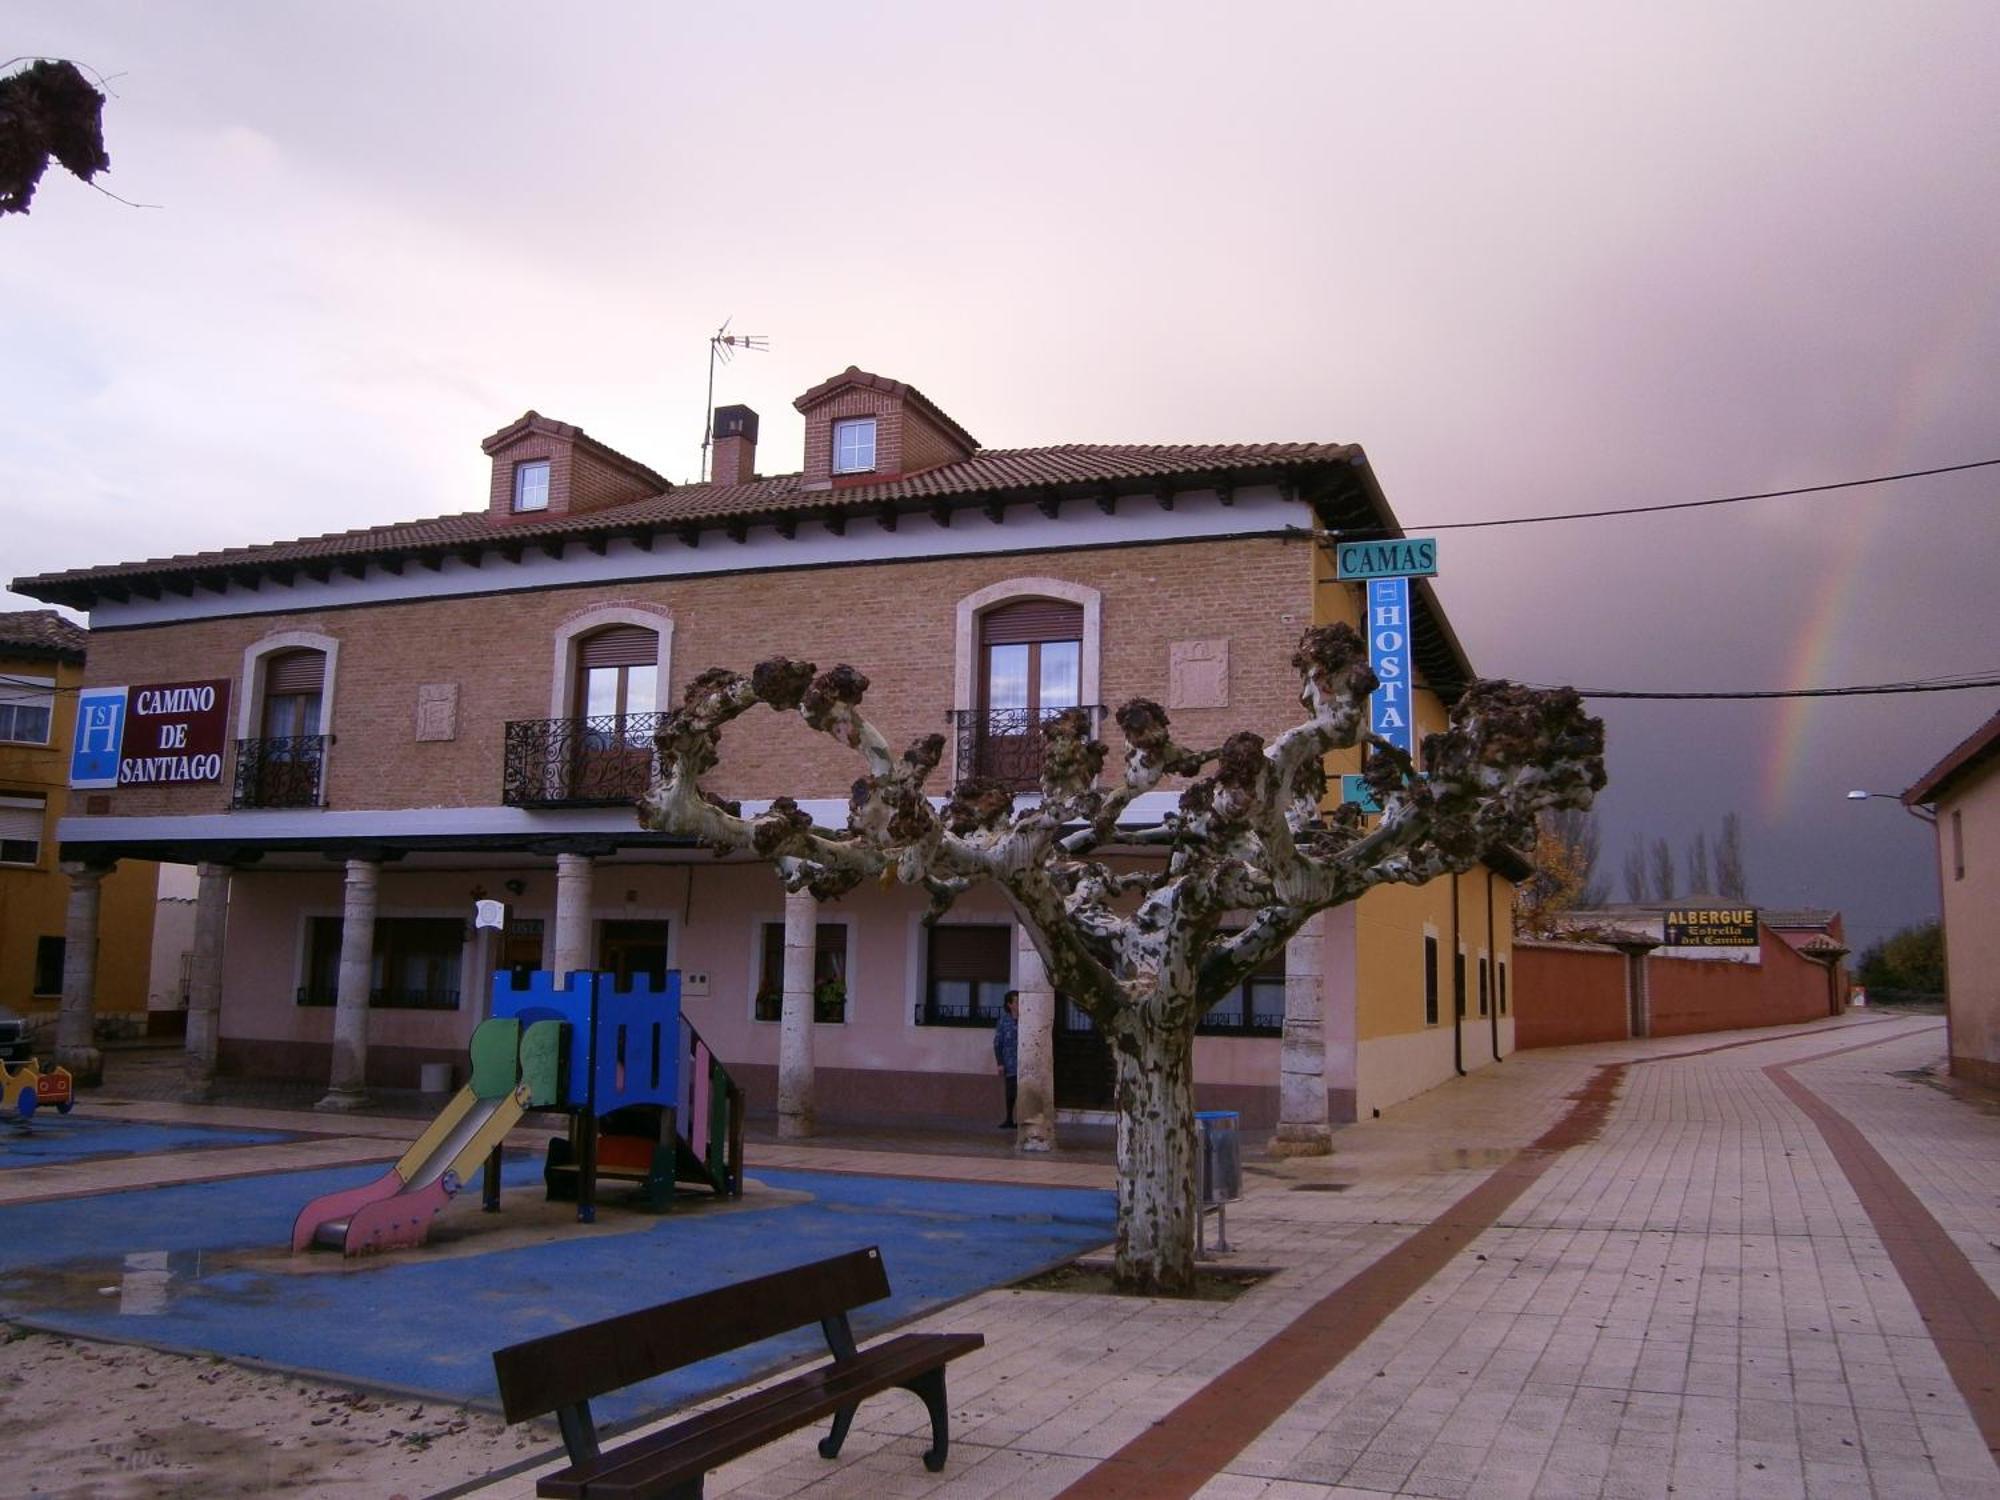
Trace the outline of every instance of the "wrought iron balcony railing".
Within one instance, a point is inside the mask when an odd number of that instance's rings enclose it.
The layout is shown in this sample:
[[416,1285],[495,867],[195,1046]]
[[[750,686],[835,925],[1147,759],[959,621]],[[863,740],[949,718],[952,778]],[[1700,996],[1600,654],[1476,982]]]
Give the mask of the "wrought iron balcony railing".
[[293,736],[237,740],[232,807],[237,809],[314,807],[320,804],[327,736]]
[[654,735],[662,716],[656,712],[625,715],[511,722],[506,725],[502,800],[505,805],[534,808],[629,804],[648,791],[655,764]]
[[[1044,753],[1042,726],[1066,709],[953,710],[949,716],[956,730],[958,780],[978,776],[994,778],[1020,790],[1031,791],[1039,787]],[[1086,706],[1093,736],[1099,731],[1103,712],[1102,706]]]

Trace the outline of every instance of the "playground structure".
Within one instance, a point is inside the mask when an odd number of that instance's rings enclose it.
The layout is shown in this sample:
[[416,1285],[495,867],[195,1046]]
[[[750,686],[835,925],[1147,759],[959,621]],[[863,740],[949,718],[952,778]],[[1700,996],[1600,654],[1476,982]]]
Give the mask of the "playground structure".
[[624,989],[607,973],[575,972],[562,977],[538,970],[518,984],[510,972],[495,974],[490,1018],[477,1026],[470,1043],[471,1079],[387,1173],[372,1182],[316,1198],[299,1213],[292,1231],[294,1252],[321,1245],[355,1255],[422,1245],[436,1216],[461,1191],[475,1165],[483,1163],[482,1207],[492,1212],[500,1206],[500,1154],[505,1135],[531,1111],[560,1111],[568,1115],[568,1132],[550,1141],[544,1177],[548,1199],[576,1202],[578,1222],[593,1222],[599,1182],[608,1179],[636,1182],[645,1208],[668,1210],[684,1181],[723,1197],[741,1195],[744,1095],[679,1011],[679,973],[670,971],[658,987],[638,976]]
[[72,1076],[67,1068],[59,1067],[44,1071],[37,1060],[32,1059],[16,1064],[0,1061],[0,1118],[11,1117],[24,1121],[30,1120],[40,1106],[52,1106],[62,1115],[70,1114],[74,1101]]

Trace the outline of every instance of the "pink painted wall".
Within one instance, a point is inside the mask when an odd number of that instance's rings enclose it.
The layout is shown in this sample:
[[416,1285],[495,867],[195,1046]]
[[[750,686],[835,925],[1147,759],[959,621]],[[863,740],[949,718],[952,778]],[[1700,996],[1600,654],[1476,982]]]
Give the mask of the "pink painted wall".
[[[814,1054],[822,1107],[832,1115],[985,1111],[998,1100],[989,1030],[917,1025],[923,978],[922,898],[904,889],[870,889],[822,906],[820,921],[849,924],[848,1020],[815,1027]],[[670,963],[683,973],[683,1011],[717,1055],[751,1089],[753,1109],[773,1104],[780,1027],[753,1017],[763,923],[783,922],[784,888],[767,867],[751,863],[645,864],[600,861],[595,869],[593,918],[667,924]],[[242,871],[234,878],[225,959],[222,1029],[227,1069],[310,1074],[331,1038],[333,1010],[295,1003],[304,972],[307,920],[342,912],[342,873],[331,865],[325,872]],[[496,897],[513,878],[526,888],[510,899],[515,917],[543,919],[546,943],[553,930],[555,873],[548,868],[431,871],[384,865],[377,890],[381,916],[470,916],[475,888]],[[457,1012],[372,1010],[369,1019],[372,1081],[387,1086],[408,1086],[420,1061],[460,1060],[485,1003],[473,995],[469,953]],[[1197,1041],[1196,1081],[1205,1105],[1252,1109],[1254,1091],[1269,1091],[1274,1112],[1279,1045],[1276,1039],[1202,1038]],[[998,893],[978,892],[961,900],[950,921],[1011,923]],[[882,1074],[898,1075],[889,1097],[883,1097]],[[695,993],[694,975],[706,975],[707,992]]]

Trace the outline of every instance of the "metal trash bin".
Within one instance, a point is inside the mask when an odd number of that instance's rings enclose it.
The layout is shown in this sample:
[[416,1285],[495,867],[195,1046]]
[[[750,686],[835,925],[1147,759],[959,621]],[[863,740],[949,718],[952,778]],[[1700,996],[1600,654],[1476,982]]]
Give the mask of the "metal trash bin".
[[1242,1197],[1242,1163],[1239,1111],[1196,1111],[1195,1118],[1198,1137],[1197,1204],[1197,1258],[1208,1258],[1205,1229],[1207,1215],[1212,1211],[1217,1217],[1216,1252],[1229,1253],[1226,1237],[1226,1204]]

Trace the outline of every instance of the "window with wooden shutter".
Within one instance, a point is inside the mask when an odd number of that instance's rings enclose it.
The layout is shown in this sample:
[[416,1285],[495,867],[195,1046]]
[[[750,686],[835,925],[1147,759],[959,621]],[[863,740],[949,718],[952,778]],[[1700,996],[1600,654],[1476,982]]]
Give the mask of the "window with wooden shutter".
[[[639,626],[614,626],[584,637],[578,644],[578,716],[591,719],[616,718],[654,713],[657,702],[657,668],[659,641],[657,633]],[[651,725],[638,726],[639,736],[650,744]]]
[[30,865],[39,863],[46,808],[45,798],[28,796],[0,796],[0,863]]
[[1040,773],[1040,724],[1059,711],[1080,705],[1083,611],[1079,604],[1047,599],[1022,599],[981,614],[977,716],[974,726],[974,770],[1019,785],[1032,785]]
[[318,650],[304,649],[283,652],[269,658],[265,667],[262,733],[267,740],[310,738],[321,734],[321,705],[325,674],[325,655]]
[[929,931],[926,991],[923,1018],[926,1024],[988,1026],[996,1023],[1011,981],[1012,927],[1000,925],[939,924]]

